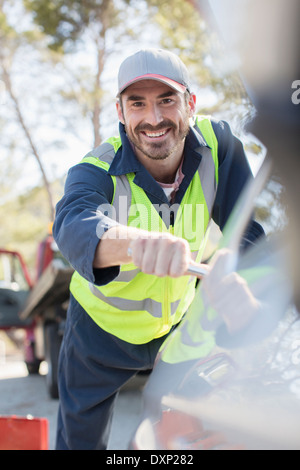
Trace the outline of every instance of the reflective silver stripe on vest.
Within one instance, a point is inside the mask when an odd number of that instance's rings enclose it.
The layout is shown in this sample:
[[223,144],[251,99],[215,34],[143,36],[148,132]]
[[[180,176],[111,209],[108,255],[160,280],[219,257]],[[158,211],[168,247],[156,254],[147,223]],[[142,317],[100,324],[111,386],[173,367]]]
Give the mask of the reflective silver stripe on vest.
[[124,225],[128,225],[128,218],[131,205],[132,195],[129,181],[126,175],[121,175],[116,178],[116,185],[114,197],[112,204],[115,209],[116,213],[116,220],[120,223]]
[[[212,211],[216,195],[217,187],[215,176],[215,166],[211,150],[209,147],[200,147],[196,150],[202,157],[201,162],[199,167],[198,172],[200,179],[203,192],[208,209],[209,215],[211,216]],[[214,182],[212,185],[212,181]]]
[[127,271],[121,271],[118,276],[114,279],[114,282],[129,282],[133,280],[136,276],[136,275],[140,273],[142,271],[138,268]]
[[[152,316],[156,318],[162,318],[162,304],[150,298],[148,298],[141,300],[132,300],[116,297],[108,297],[102,294],[100,290],[95,287],[92,283],[89,283],[89,287],[91,291],[95,296],[109,305],[121,311],[146,311]],[[175,313],[180,302],[180,300],[171,303],[171,316]]]
[[112,145],[108,142],[104,142],[99,146],[94,149],[85,156],[88,157],[92,156],[100,160],[109,164],[110,165],[115,155],[114,149]]
[[[115,178],[117,182],[114,195],[114,199],[112,204],[115,209],[115,220],[122,224],[127,225],[129,212],[131,205],[131,191],[130,184],[126,175],[121,175]],[[105,142],[87,154],[86,157],[94,157],[101,161],[102,161],[111,165],[115,155],[114,147],[109,142]]]

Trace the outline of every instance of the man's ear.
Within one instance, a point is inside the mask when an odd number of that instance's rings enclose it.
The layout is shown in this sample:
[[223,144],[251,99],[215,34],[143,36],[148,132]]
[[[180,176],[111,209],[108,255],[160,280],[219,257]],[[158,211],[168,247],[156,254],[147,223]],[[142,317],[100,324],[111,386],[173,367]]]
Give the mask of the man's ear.
[[116,103],[116,107],[119,120],[122,124],[126,124],[125,123],[122,110],[121,104],[119,100]]
[[195,114],[196,106],[196,95],[194,93],[190,93],[189,101],[188,106],[189,104],[190,116],[191,117]]

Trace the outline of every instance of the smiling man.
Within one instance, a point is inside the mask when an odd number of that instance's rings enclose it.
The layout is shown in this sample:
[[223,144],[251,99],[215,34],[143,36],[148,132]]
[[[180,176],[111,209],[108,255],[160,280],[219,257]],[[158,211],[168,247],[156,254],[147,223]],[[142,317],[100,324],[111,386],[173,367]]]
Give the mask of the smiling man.
[[145,80],[131,85],[124,92],[117,106],[119,119],[125,126],[126,134],[134,146],[137,158],[145,165],[152,165],[147,169],[154,172],[157,165],[150,160],[166,160],[164,166],[166,173],[165,178],[169,181],[173,182],[176,171],[170,174],[169,167],[177,169],[182,158],[185,138],[189,132],[189,118],[193,116],[195,108],[194,96],[186,92],[182,93],[170,88],[168,85],[152,80]]
[[[119,120],[119,136],[107,139],[103,144],[86,155],[81,162],[70,170],[67,178],[64,196],[57,206],[54,235],[61,252],[75,269],[70,286],[71,293],[66,328],[60,356],[59,386],[60,400],[56,449],[107,449],[114,400],[121,386],[140,370],[151,369],[159,348],[167,336],[180,322],[193,299],[196,279],[191,279],[187,272],[189,265],[200,263],[205,243],[205,232],[212,218],[222,230],[240,193],[251,174],[241,143],[232,133],[227,123],[195,115],[196,96],[192,93],[187,69],[179,58],[168,51],[147,49],[128,57],[120,66],[118,79],[117,112]],[[255,221],[251,221],[244,239],[244,245],[252,243],[263,234],[263,230]]]

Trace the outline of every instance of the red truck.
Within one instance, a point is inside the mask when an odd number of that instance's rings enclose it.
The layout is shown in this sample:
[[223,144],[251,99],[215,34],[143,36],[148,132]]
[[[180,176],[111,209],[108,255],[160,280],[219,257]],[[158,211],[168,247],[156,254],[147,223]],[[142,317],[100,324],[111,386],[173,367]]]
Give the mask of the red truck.
[[25,338],[23,346],[24,352],[24,358],[29,374],[38,374],[41,361],[46,361],[48,365],[47,380],[47,387],[51,398],[58,398],[57,379],[57,370],[58,356],[63,333],[69,296],[69,285],[73,270],[59,252],[51,234],[49,234],[39,245],[36,260],[36,271],[34,281],[31,277],[22,256],[18,252],[0,249],[0,329],[5,330],[9,333],[15,329],[25,329]]

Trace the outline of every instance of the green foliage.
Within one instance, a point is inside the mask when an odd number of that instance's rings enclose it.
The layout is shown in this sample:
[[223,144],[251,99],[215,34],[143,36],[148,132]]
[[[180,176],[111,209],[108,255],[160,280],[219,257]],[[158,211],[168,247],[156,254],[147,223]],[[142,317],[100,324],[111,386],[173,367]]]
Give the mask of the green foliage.
[[[0,216],[1,220],[0,233],[0,247],[6,249],[18,251],[21,253],[32,272],[34,272],[37,249],[39,243],[47,234],[49,227],[49,216],[47,196],[43,187],[37,187],[24,194],[11,200],[0,206]],[[55,198],[57,202],[62,194],[61,184],[57,183],[53,186],[55,190]]]
[[[49,46],[56,50],[60,50],[61,49],[66,38],[73,40],[77,37],[83,20],[83,9],[79,7],[79,11],[74,7],[80,2],[72,2],[63,0],[47,1],[47,2],[40,0],[25,0],[24,3],[27,9],[32,11],[34,14],[34,21],[41,26],[44,32],[53,37],[52,43]],[[71,12],[69,9],[70,5],[72,8]]]
[[112,28],[117,24],[118,16],[118,11],[115,7],[115,2],[111,0],[48,0],[24,0],[25,7],[32,12],[34,16],[34,21],[42,28],[43,32],[49,36],[50,40],[49,47],[58,51],[65,51],[72,50],[85,29],[92,24],[97,24],[99,37],[105,35],[107,27]]
[[161,32],[161,37],[160,41],[163,48],[170,49],[181,56],[188,68],[197,64],[202,66],[204,60],[210,49],[209,45],[210,37],[211,36],[199,14],[189,2],[182,0],[173,0],[171,5],[167,0],[148,0],[149,6],[153,13],[152,22],[158,25]]
[[14,29],[8,24],[6,16],[4,12],[0,10],[0,40],[4,38],[8,38],[15,35]]
[[[107,60],[111,50],[108,52],[107,37],[114,38],[115,49],[127,39],[138,42],[141,31],[146,29],[153,30],[155,41],[159,40],[161,47],[171,50],[179,55],[186,64],[196,85],[201,88],[208,88],[216,93],[217,98],[214,104],[201,108],[200,113],[213,113],[220,110],[225,111],[234,105],[239,105],[243,103],[245,108],[249,108],[249,102],[244,88],[238,76],[230,71],[225,72],[219,64],[225,54],[215,32],[211,32],[197,10],[190,1],[182,0],[172,0],[171,5],[169,0],[107,0],[24,0],[27,9],[33,13],[34,21],[49,38],[49,47],[65,52],[73,52],[83,39],[86,31],[94,35],[94,39],[97,44],[99,57],[101,48],[102,60]],[[102,95],[93,88],[88,98],[86,90],[84,94],[87,102],[92,103],[88,107],[92,112],[95,128],[95,107],[103,105]],[[100,77],[104,67],[103,62],[96,73]],[[95,136],[101,134],[94,129]],[[96,88],[101,84],[98,78]],[[151,42],[151,46],[156,44]]]

